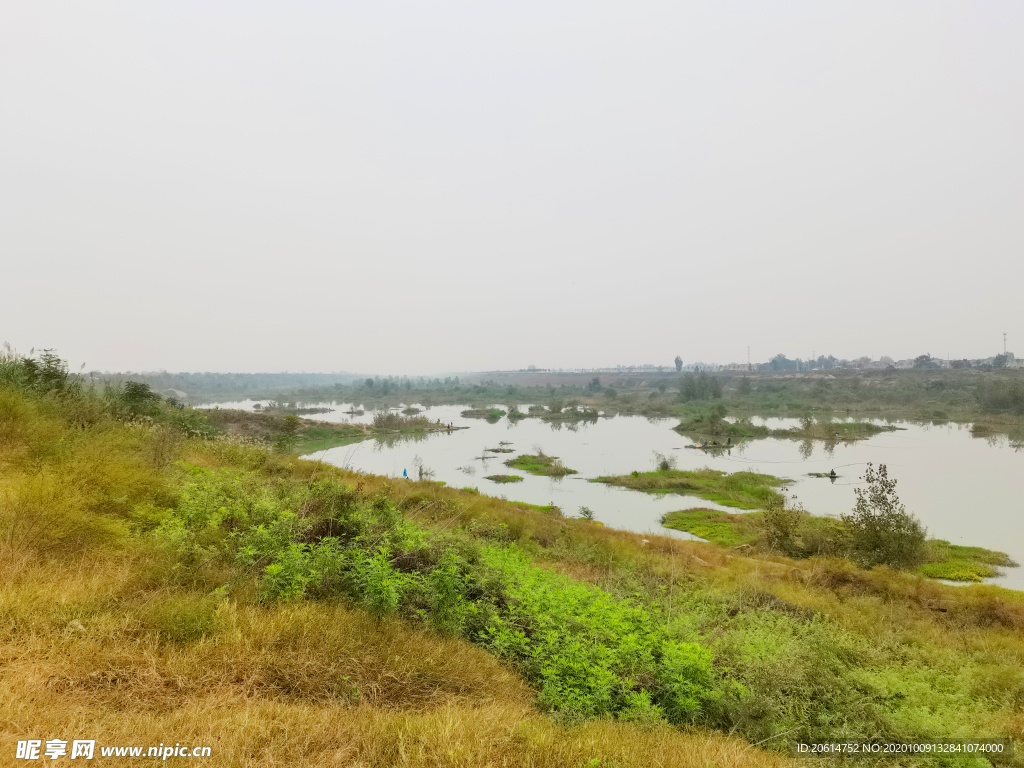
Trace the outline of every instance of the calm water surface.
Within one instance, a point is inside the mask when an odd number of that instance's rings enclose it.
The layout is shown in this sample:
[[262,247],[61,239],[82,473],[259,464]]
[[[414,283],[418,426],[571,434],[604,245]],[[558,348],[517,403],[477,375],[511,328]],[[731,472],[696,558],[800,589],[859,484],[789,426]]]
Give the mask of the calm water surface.
[[[690,442],[672,430],[677,419],[652,420],[634,415],[599,419],[596,423],[550,424],[533,418],[511,423],[505,418],[494,424],[459,416],[466,406],[433,406],[421,415],[469,429],[392,442],[372,440],[319,452],[314,458],[360,471],[396,477],[412,472],[417,457],[451,487],[477,487],[482,493],[538,504],[555,503],[568,515],[577,515],[580,506],[588,506],[605,525],[640,532],[668,533],[691,539],[690,535],[661,528],[660,519],[665,512],[692,506],[717,507],[705,500],[677,495],[658,496],[586,482],[586,478],[654,469],[654,451],[676,457],[680,469],[712,468],[730,472],[744,470],[759,471],[794,480],[787,490],[813,515],[836,515],[849,511],[855,502],[854,490],[867,462],[888,464],[889,476],[898,479],[897,492],[907,508],[922,520],[931,535],[958,544],[982,546],[1006,552],[1017,562],[1024,563],[1024,453],[1011,447],[1004,438],[973,439],[968,426],[925,426],[900,422],[901,431],[883,433],[864,441],[827,448],[824,443],[769,439],[745,443],[718,457],[683,447]],[[535,453],[538,447],[580,473],[559,479],[532,476],[504,466],[503,461],[521,453]],[[370,422],[372,411],[354,417],[344,413],[351,405],[329,405],[334,411],[304,417],[329,422]],[[1024,568],[1011,568],[990,582],[1024,590]],[[502,485],[485,479],[486,474],[523,474],[522,483]],[[834,468],[840,476],[836,482],[806,477],[809,472],[827,472]],[[498,448],[502,440],[516,453],[487,456],[484,448]],[[793,427],[795,420],[770,419],[770,427]],[[251,409],[252,401],[221,405]]]

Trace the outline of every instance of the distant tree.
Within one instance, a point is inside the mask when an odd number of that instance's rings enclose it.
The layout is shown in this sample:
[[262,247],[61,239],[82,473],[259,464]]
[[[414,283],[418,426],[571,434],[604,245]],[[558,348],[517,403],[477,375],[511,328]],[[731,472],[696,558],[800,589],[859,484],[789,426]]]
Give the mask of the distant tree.
[[994,368],[1005,368],[1009,361],[1009,356],[1005,354],[999,354],[994,357],[992,364]]
[[965,358],[960,360],[955,360],[951,361],[951,368],[958,369],[971,368],[972,366],[971,362]]
[[372,378],[367,378],[365,381],[365,386],[368,388],[373,388],[374,386],[374,379]]
[[718,377],[712,376],[704,372],[684,374],[679,381],[679,387],[680,399],[684,401],[716,399],[722,397],[722,382]]
[[913,364],[913,368],[918,369],[934,369],[940,367],[940,363],[929,354],[926,353],[915,358]]
[[280,426],[280,431],[274,437],[272,442],[275,450],[281,453],[288,453],[293,449],[298,440],[298,431],[301,427],[301,423],[298,417],[293,414],[288,414],[284,418]]
[[677,355],[674,360],[675,368],[677,372],[681,372],[683,365],[683,361],[681,357]]
[[601,385],[600,381],[598,377],[594,377],[587,386],[588,390],[593,391],[597,391],[601,389]]
[[162,399],[160,395],[152,391],[149,384],[132,381],[126,381],[121,388],[119,395],[111,399],[117,400],[132,413],[141,415],[152,414],[156,406]]
[[1011,412],[1024,415],[1024,381],[1017,377],[1010,378],[994,377],[994,380],[983,380],[980,384],[978,391],[978,400],[983,410],[991,412]]
[[797,370],[799,364],[794,360],[789,360],[784,354],[779,353],[770,360],[766,365],[767,369],[773,371],[784,371]]

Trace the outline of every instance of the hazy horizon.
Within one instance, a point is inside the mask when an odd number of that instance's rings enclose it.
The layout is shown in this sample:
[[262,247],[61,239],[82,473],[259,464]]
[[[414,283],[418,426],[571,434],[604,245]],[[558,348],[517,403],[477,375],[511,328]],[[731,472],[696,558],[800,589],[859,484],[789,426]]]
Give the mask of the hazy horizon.
[[0,7],[0,238],[5,294],[0,307],[0,338],[21,350],[49,348],[88,370],[432,372],[641,364],[670,365],[673,357],[721,364],[786,356],[979,358],[1023,346],[1024,326],[1017,305],[1024,248],[1024,5],[1010,2],[524,3],[502,7],[457,2],[348,4],[17,2]]

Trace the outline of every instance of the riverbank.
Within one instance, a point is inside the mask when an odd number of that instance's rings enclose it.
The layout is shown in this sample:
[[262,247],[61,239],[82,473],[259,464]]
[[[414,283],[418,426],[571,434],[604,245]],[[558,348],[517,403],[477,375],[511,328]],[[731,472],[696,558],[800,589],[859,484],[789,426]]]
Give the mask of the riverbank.
[[[398,436],[414,438],[435,433],[456,431],[467,427],[453,427],[415,414],[403,415],[387,412],[375,414],[373,422],[369,424],[317,421],[300,418],[291,413],[270,410],[248,411],[237,409],[208,408],[197,412],[220,434],[245,441],[279,447],[302,455],[315,453],[373,438],[386,439]],[[328,409],[309,409],[322,414]]]
[[0,368],[0,459],[4,460],[0,599],[10,631],[0,634],[0,654],[11,662],[0,683],[0,729],[9,737],[83,729],[102,743],[158,743],[168,732],[194,743],[216,743],[221,765],[278,762],[309,766],[344,760],[386,764],[405,753],[407,765],[704,765],[792,766],[786,752],[795,739],[1014,736],[1023,728],[1024,595],[984,585],[960,589],[887,568],[862,569],[847,561],[731,551],[703,542],[628,532],[425,480],[417,482],[353,472],[226,436],[200,435],[193,416],[129,391],[101,401],[89,395],[12,387]]
[[[698,410],[724,403],[731,416],[758,415],[800,417],[810,412],[863,419],[889,416],[902,419],[977,422],[1017,428],[1024,426],[1024,371],[968,369],[866,370],[818,370],[802,373],[791,371],[742,371],[694,372],[657,371],[581,373],[547,371],[480,373],[442,379],[411,377],[340,377],[329,386],[289,385],[288,375],[248,377],[237,374],[170,374],[141,376],[156,388],[174,387],[187,393],[193,403],[215,400],[258,398],[304,402],[355,401],[377,409],[401,402],[417,402],[427,406],[468,403],[479,409],[503,402],[502,409],[529,404],[550,406],[559,404],[608,413],[689,418]],[[296,382],[314,378],[298,376]]]
[[[805,556],[842,556],[850,535],[840,520],[812,516],[796,511],[783,511],[789,518],[782,523],[787,529],[780,532],[790,540],[784,542],[780,536],[779,522],[771,523],[762,512],[735,514],[709,509],[691,508],[670,512],[663,517],[662,524],[667,528],[687,532],[722,547]],[[953,582],[976,583],[1000,574],[999,568],[1020,567],[1005,553],[980,547],[956,545],[942,539],[929,539],[923,543],[918,561],[914,565],[914,570],[925,577]]]

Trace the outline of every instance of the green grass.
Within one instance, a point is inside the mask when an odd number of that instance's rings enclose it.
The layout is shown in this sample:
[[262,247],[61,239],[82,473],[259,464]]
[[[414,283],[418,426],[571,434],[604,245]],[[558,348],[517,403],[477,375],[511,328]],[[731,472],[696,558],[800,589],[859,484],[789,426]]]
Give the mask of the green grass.
[[575,474],[577,471],[564,466],[558,457],[542,454],[534,455],[524,454],[505,462],[507,466],[525,471],[531,474],[543,476],[563,476],[569,474]]
[[720,546],[729,547],[756,543],[761,533],[759,522],[759,513],[733,514],[702,508],[694,508],[670,512],[663,516],[662,523],[664,527],[687,532]]
[[939,563],[928,563],[920,566],[917,571],[930,578],[969,582],[980,582],[985,578],[989,578],[997,575],[998,571],[990,566],[984,565],[974,561],[950,559]]
[[500,474],[488,476],[484,478],[494,482],[504,484],[522,482],[524,478],[518,475]]
[[942,554],[945,558],[968,560],[994,566],[1013,567],[1017,565],[1006,553],[980,547],[959,545],[952,544],[948,541],[935,539],[929,542],[935,553]]
[[651,493],[676,493],[699,497],[725,506],[743,509],[756,509],[783,502],[783,496],[775,489],[784,485],[789,481],[771,475],[748,472],[727,473],[716,470],[706,469],[694,471],[668,469],[648,472],[634,472],[629,475],[601,477],[589,481],[603,483]]
[[518,507],[546,514],[555,513],[560,513],[561,509],[557,506],[553,504],[547,505],[540,505],[519,501],[515,501],[511,503]]
[[927,577],[958,581],[975,582],[998,575],[997,567],[1017,567],[1016,563],[1005,553],[980,547],[956,545],[944,540],[929,540],[927,547],[927,562],[919,567],[918,571]]

